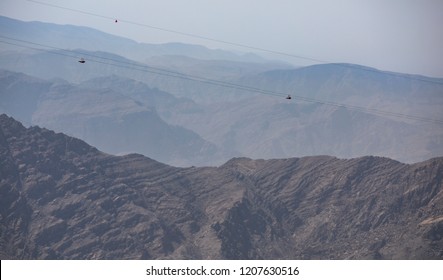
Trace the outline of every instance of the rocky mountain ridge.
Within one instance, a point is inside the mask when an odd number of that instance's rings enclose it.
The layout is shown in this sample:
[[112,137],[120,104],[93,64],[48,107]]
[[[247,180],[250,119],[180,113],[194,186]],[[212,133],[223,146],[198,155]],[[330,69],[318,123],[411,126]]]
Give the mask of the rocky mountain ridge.
[[9,116],[0,115],[0,222],[1,230],[0,249],[1,259],[443,259],[443,158],[435,158],[415,164],[404,164],[387,158],[373,157],[343,159],[327,156],[266,160],[235,158],[218,167],[184,168],[172,167],[136,154],[118,157],[103,153],[80,140],[37,127],[26,128]]

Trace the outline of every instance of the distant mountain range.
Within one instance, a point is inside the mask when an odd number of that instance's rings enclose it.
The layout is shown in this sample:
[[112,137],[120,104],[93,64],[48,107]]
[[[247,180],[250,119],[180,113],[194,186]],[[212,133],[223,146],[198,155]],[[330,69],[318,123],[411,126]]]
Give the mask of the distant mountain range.
[[[138,61],[143,61],[152,57],[172,55],[179,55],[197,59],[212,60],[225,60],[247,62],[265,62],[266,60],[252,53],[238,54],[229,51],[209,49],[199,45],[186,44],[177,42],[161,44],[153,44],[139,43],[133,40],[109,34],[92,28],[69,25],[63,25],[40,22],[26,22],[2,16],[0,16],[0,35],[30,42],[54,47],[62,49],[82,49],[92,51],[100,50],[104,52],[114,53]],[[13,46],[5,44],[0,44],[0,50],[5,49],[16,50],[18,46]]]
[[[35,22],[23,22],[2,17],[0,21],[0,35],[32,42],[40,38],[44,44],[57,46],[58,49],[37,50],[1,43],[0,66],[3,70],[0,79],[0,111],[11,115],[27,124],[38,125],[83,139],[105,152],[116,154],[136,152],[175,166],[208,165],[220,165],[234,156],[269,159],[319,155],[329,155],[348,158],[368,155],[385,156],[404,162],[412,163],[443,155],[443,131],[439,122],[443,119],[443,79],[387,72],[358,65],[342,64],[324,64],[298,68],[263,60],[245,61],[235,54],[221,55],[216,51],[197,46],[146,45],[84,27],[64,26]],[[414,116],[438,121],[430,122],[414,120]],[[77,63],[81,56],[85,58],[86,64]],[[292,95],[292,101],[283,98],[288,94]],[[152,46],[157,52],[148,51]]]
[[[152,89],[141,83],[124,81],[131,88],[129,92],[122,85],[115,88],[120,80],[112,77],[102,82],[98,79],[87,82],[81,86],[77,86],[61,81],[45,81],[24,75],[4,71],[0,71],[0,111],[10,113],[27,123],[40,125],[80,137],[108,152],[118,154],[137,152],[150,155],[158,160],[179,165],[201,164],[217,158],[217,148],[212,144],[204,140],[195,133],[182,127],[170,125],[163,121],[155,110],[156,106],[180,107],[193,106],[193,102],[189,100],[179,100],[167,93]],[[137,94],[143,94],[140,98],[144,103],[136,101]],[[124,95],[130,93],[134,98]],[[111,84],[105,85],[106,81]]]
[[443,158],[435,158],[424,162],[408,165],[387,158],[367,157],[346,160],[325,156],[270,160],[233,159],[218,168],[175,168],[136,154],[117,157],[101,152],[78,139],[38,127],[25,128],[20,123],[5,115],[0,115],[0,259],[443,259]]
[[[29,124],[35,124],[81,138],[109,153],[118,154],[137,152],[176,166],[205,165],[218,165],[232,157],[245,155],[257,158],[278,158],[324,154],[346,157],[373,155],[389,156],[407,162],[415,162],[443,154],[442,142],[443,136],[438,124],[409,123],[405,121],[342,108],[337,108],[316,104],[293,102],[262,96],[208,105],[201,105],[189,99],[179,98],[137,81],[116,76],[96,78],[76,85],[60,80],[43,80],[12,72],[0,71],[0,112],[8,113]],[[411,108],[428,108],[430,113],[441,105],[437,104],[424,104],[422,100],[420,105]]]

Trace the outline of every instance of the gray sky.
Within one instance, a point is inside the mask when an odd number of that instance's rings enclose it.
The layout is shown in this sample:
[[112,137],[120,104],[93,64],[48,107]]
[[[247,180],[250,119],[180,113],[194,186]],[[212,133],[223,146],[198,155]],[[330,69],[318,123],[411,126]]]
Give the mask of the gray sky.
[[[259,53],[262,57],[268,54],[252,50],[157,30],[123,22],[128,21],[216,39],[331,62],[346,62],[371,66],[383,70],[443,77],[443,0],[194,0],[75,0],[38,0],[43,2],[123,20],[117,24],[107,19],[37,4],[24,0],[0,0],[0,14],[6,16],[28,21],[33,20],[87,26],[147,43],[180,42],[204,45],[208,47]],[[288,60],[297,65],[313,64],[313,61],[296,59],[283,56],[276,56],[281,60]]]

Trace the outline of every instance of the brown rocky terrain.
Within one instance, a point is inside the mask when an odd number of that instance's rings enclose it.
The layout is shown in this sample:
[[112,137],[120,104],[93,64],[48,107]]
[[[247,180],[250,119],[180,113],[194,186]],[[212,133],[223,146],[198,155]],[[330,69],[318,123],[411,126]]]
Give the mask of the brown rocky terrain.
[[184,168],[171,167],[140,155],[112,156],[101,152],[80,140],[37,127],[26,128],[12,118],[0,115],[0,258],[5,259],[443,259],[443,158],[436,158],[416,164],[404,164],[387,158],[373,157],[342,159],[326,156],[268,160],[232,159],[220,167]]

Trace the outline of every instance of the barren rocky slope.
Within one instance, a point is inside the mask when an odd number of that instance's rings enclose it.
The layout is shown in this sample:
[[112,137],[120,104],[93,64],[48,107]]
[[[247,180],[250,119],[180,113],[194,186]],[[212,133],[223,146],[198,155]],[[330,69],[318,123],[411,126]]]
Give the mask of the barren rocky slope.
[[346,160],[325,156],[272,160],[233,159],[218,168],[175,168],[136,154],[118,157],[105,154],[77,139],[36,127],[26,128],[11,118],[0,115],[0,258],[26,259],[367,259],[443,259],[443,158],[436,158],[416,164],[405,164],[385,158],[367,157]]

